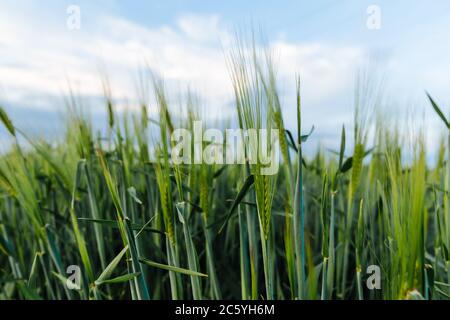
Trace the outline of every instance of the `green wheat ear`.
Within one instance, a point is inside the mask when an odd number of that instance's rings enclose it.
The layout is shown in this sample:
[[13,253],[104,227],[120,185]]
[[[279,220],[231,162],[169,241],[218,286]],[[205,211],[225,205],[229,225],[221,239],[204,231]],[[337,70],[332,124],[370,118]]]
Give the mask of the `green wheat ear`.
[[363,145],[358,143],[355,147],[354,152],[352,163],[352,170],[351,181],[350,190],[351,190],[350,194],[350,198],[353,199],[355,195],[359,182],[361,174],[363,162],[364,154],[364,147]]
[[16,136],[16,132],[12,122],[6,112],[3,107],[0,106],[0,120],[11,135]]

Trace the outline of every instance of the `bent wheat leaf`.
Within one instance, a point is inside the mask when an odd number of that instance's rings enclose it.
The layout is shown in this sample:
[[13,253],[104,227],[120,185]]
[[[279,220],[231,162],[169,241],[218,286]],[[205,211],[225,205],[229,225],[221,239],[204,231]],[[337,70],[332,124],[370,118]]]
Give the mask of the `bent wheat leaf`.
[[113,284],[126,282],[133,279],[141,274],[140,272],[135,272],[137,273],[131,273],[123,275],[113,278],[101,281],[97,281],[96,284],[96,285],[109,284]]
[[208,275],[203,273],[198,272],[183,268],[159,263],[148,259],[142,258],[139,259],[140,262],[149,266],[169,271],[171,271],[187,275],[194,276],[208,277]]
[[98,285],[102,283],[105,283],[106,280],[108,280],[115,269],[128,249],[128,245],[126,245],[121,251],[109,264],[97,279],[96,281],[95,279],[95,284]]
[[438,115],[445,124],[448,129],[450,129],[450,124],[442,112],[439,107],[427,91],[426,93],[428,98],[433,108]]

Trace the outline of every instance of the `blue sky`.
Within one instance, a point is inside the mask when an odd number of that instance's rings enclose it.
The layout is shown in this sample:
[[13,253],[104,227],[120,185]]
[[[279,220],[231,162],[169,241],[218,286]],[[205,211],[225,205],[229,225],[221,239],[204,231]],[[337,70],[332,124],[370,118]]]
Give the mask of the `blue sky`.
[[[304,85],[304,118],[307,126],[314,124],[316,128],[315,141],[330,145],[336,144],[335,136],[343,122],[351,126],[353,105],[354,79],[358,68],[376,64],[376,73],[384,76],[387,109],[393,114],[412,113],[419,123],[425,111],[428,138],[431,144],[441,132],[439,122],[429,109],[424,98],[424,89],[429,90],[447,111],[450,83],[450,1],[423,1],[389,0],[381,1],[349,0],[293,1],[173,1],[74,1],[12,1],[0,0],[0,102],[11,114],[18,125],[39,134],[57,131],[59,115],[64,109],[61,99],[67,91],[68,79],[79,95],[85,98],[95,119],[100,122],[105,109],[101,102],[102,90],[99,68],[108,74],[119,110],[137,105],[135,82],[137,71],[145,63],[165,77],[173,97],[180,97],[189,85],[202,96],[206,117],[229,118],[233,113],[231,90],[222,50],[231,40],[235,28],[245,28],[251,25],[262,26],[268,45],[274,49],[279,66],[279,80],[288,126],[296,127],[292,121],[294,76],[300,72]],[[71,31],[66,28],[67,15],[66,10],[69,5],[79,5],[81,12],[81,29]],[[368,17],[366,10],[371,5],[377,5],[381,11],[381,30],[369,30],[366,25]]]

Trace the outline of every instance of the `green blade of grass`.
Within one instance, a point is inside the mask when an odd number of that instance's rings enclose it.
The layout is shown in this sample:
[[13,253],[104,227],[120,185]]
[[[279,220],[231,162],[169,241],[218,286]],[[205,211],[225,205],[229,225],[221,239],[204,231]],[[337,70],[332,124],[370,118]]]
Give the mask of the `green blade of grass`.
[[127,282],[135,278],[140,275],[139,271],[138,273],[135,273],[127,274],[112,278],[104,280],[98,281],[97,279],[96,284],[97,286],[105,284],[114,284]]
[[95,281],[95,284],[99,284],[103,283],[111,277],[111,275],[117,267],[120,262],[127,251],[129,246],[125,246],[120,252],[107,266],[100,275]]
[[192,276],[208,277],[208,275],[206,274],[179,267],[177,267],[160,263],[148,259],[142,258],[141,257],[140,262],[147,265],[151,267],[157,268],[165,270]]
[[444,115],[441,110],[437,104],[433,99],[427,91],[426,94],[432,106],[436,113],[441,119],[444,123],[446,125],[447,129],[450,129],[450,124],[447,119]]

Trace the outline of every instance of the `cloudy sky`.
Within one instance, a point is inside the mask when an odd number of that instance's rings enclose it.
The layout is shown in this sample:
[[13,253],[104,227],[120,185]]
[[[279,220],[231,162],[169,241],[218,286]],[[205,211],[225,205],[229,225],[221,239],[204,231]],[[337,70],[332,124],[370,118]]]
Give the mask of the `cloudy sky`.
[[[294,128],[294,97],[295,75],[300,74],[303,86],[305,126],[316,125],[315,140],[333,147],[343,122],[351,127],[353,104],[354,81],[357,69],[369,66],[385,79],[385,94],[390,115],[411,113],[421,119],[425,111],[429,142],[434,141],[441,131],[439,122],[426,104],[423,90],[428,90],[447,111],[450,100],[450,2],[445,0],[424,1],[391,0],[367,1],[363,0],[277,1],[204,1],[196,0],[134,1],[51,1],[0,0],[0,104],[6,108],[18,126],[38,134],[47,134],[58,130],[60,115],[64,110],[63,97],[67,92],[69,83],[78,94],[84,98],[94,118],[100,122],[104,115],[103,93],[101,75],[107,73],[118,109],[137,106],[136,84],[139,72],[145,65],[157,71],[168,83],[172,97],[181,97],[188,87],[200,95],[208,117],[225,119],[233,114],[231,85],[223,56],[236,30],[249,29],[252,25],[263,30],[267,45],[273,49],[278,67],[278,79],[288,127]],[[67,10],[72,4],[80,8],[80,29],[71,30],[67,25],[70,14]],[[367,9],[375,4],[380,11],[380,29],[370,29],[367,24],[372,15]]]

